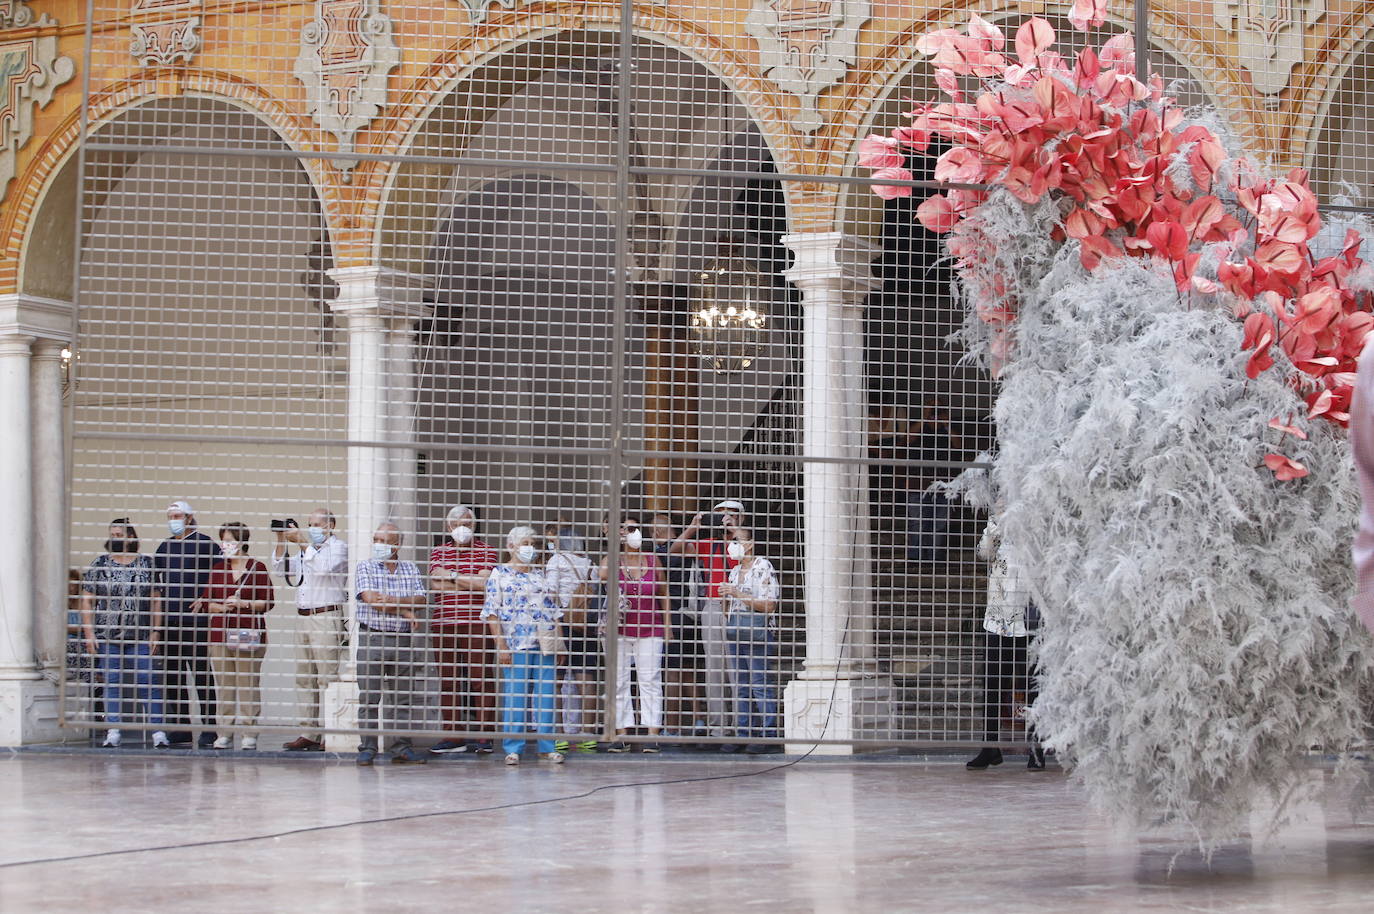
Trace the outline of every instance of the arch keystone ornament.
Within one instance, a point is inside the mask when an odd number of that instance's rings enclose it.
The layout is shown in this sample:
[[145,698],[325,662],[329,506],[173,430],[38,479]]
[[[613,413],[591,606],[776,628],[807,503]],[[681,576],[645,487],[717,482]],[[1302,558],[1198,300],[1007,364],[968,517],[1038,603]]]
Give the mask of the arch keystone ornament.
[[809,144],[812,134],[826,124],[818,106],[819,96],[844,78],[848,68],[857,63],[857,39],[859,31],[872,17],[869,0],[756,0],[745,22],[746,29],[758,44],[760,64],[769,78],[785,91],[797,97],[802,108],[791,120],[792,126],[805,135]]
[[178,61],[189,64],[203,43],[199,31],[202,18],[198,15],[173,16],[178,13],[186,14],[199,12],[200,0],[133,0],[130,53],[144,67],[170,66]]
[[1250,73],[1255,90],[1261,94],[1266,108],[1278,108],[1278,96],[1287,86],[1293,70],[1304,59],[1304,42],[1307,32],[1328,12],[1325,0],[1213,0],[1213,18],[1222,29],[1235,35],[1239,62]]
[[18,151],[33,137],[33,107],[45,107],[51,100],[56,89],[75,76],[75,62],[70,58],[58,54],[56,22],[44,14],[35,20],[32,11],[26,6],[13,0],[0,0],[0,23],[6,30],[35,27],[53,29],[48,33],[8,41],[0,31],[0,200],[4,199],[10,181],[15,175]]
[[[317,0],[315,15],[302,29],[300,50],[293,73],[306,87],[309,111],[317,123],[336,138],[341,152],[353,153],[355,134],[376,117],[384,104],[388,76],[400,63],[400,51],[393,40],[391,20],[380,10],[380,0]],[[357,162],[341,158],[334,163],[347,177]]]

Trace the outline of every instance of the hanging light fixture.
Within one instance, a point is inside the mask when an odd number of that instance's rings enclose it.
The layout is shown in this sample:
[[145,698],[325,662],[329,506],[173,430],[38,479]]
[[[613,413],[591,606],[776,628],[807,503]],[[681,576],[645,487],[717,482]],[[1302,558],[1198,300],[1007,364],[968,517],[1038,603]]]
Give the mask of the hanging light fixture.
[[760,271],[755,258],[749,256],[752,247],[743,233],[723,236],[718,240],[715,253],[694,276],[691,299],[691,330],[694,347],[703,360],[715,371],[725,374],[740,373],[754,366],[763,347],[768,328],[772,281]]

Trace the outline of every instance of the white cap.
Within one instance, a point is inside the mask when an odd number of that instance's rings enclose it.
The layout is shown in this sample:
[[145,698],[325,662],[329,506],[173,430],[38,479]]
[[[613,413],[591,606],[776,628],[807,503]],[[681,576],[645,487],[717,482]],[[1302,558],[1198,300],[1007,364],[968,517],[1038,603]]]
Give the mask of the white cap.
[[167,510],[176,510],[187,516],[194,516],[194,511],[188,502],[184,500],[177,500],[170,503]]
[[716,504],[713,508],[715,512],[723,509],[728,510],[732,510],[742,514],[744,513],[744,506],[740,501],[732,499],[726,499]]

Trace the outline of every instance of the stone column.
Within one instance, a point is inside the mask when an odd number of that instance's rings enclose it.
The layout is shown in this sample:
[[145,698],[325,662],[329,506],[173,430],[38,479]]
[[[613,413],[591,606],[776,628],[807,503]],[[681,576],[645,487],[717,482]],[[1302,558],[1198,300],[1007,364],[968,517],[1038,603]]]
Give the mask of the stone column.
[[66,610],[66,527],[65,456],[61,399],[61,348],[71,340],[72,310],[70,303],[14,294],[0,297],[0,447],[0,577],[0,747],[51,741],[67,735],[59,728],[57,682],[60,674]]
[[[785,732],[793,750],[805,751],[807,738],[844,739],[878,736],[891,725],[891,684],[877,677],[873,651],[874,622],[869,559],[867,472],[860,460],[866,456],[866,410],[863,323],[865,297],[882,285],[870,269],[879,249],[858,237],[837,233],[794,233],[781,239],[796,255],[786,275],[803,293],[803,356],[802,457],[826,459],[803,463],[804,494],[803,517],[806,625],[806,659],[801,674],[784,689]],[[817,750],[840,755],[853,750],[835,745]]]
[[[357,562],[370,556],[372,535],[377,525],[388,518],[403,524],[404,518],[395,517],[397,505],[413,505],[416,501],[414,469],[402,483],[410,490],[399,491],[393,469],[399,458],[392,449],[373,445],[397,440],[397,432],[411,428],[415,402],[413,394],[413,333],[416,322],[425,315],[424,278],[378,266],[330,269],[329,274],[340,289],[330,308],[342,321],[348,342],[349,387],[347,436],[354,444],[347,449],[347,514],[342,523],[350,555],[350,591]],[[355,728],[357,692],[355,665],[356,638],[350,638],[350,654],[339,680],[327,689],[323,708],[326,728]],[[357,746],[355,736],[325,735],[329,751],[349,751]],[[404,448],[400,454],[411,454],[410,463],[413,469],[413,451]],[[407,529],[404,536],[412,540],[416,531]]]

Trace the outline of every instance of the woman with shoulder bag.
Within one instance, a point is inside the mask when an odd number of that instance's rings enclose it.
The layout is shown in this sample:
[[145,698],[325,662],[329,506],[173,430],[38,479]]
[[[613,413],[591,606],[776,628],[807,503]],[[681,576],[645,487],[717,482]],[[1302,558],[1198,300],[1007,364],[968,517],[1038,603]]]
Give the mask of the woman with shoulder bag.
[[[744,739],[775,736],[777,727],[777,702],[770,679],[776,640],[774,632],[781,587],[775,569],[767,559],[755,555],[755,544],[751,531],[741,526],[733,527],[734,538],[727,546],[728,556],[738,564],[730,570],[727,582],[720,586],[719,593],[726,602],[726,635],[739,708],[736,735]],[[780,747],[755,743],[744,748],[748,754],[768,754],[780,751]],[[731,744],[722,747],[723,752],[739,752],[739,746]]]
[[[560,660],[560,700],[564,733],[576,735],[587,734],[586,720],[589,711],[587,689],[600,654],[599,639],[595,625],[588,621],[588,585],[593,572],[591,560],[586,556],[582,540],[567,523],[559,527],[548,526],[545,535],[550,556],[545,563],[545,579],[550,594],[563,611],[563,623],[566,633],[566,649]],[[583,752],[594,752],[598,745],[594,738],[578,741],[576,748]],[[568,741],[558,741],[555,748],[562,753],[569,748]]]
[[[248,555],[249,529],[239,521],[221,525],[218,532],[223,557],[212,569],[199,602],[202,610],[212,614],[209,647],[210,659],[220,696],[218,724],[220,728],[256,726],[261,708],[261,667],[268,643],[264,616],[274,605],[273,587],[266,565]],[[241,745],[244,750],[257,750],[257,733],[244,732]],[[232,735],[226,733],[215,740],[214,749],[232,748]]]
[[[635,718],[631,697],[631,669],[635,670],[639,691],[639,725],[651,736],[660,735],[663,715],[663,663],[665,646],[673,637],[671,612],[666,579],[653,552],[644,552],[644,538],[637,518],[626,516],[620,526],[621,549],[618,575],[620,619],[615,641],[617,654],[616,703],[617,733],[623,736]],[[609,748],[610,752],[628,752],[629,746],[620,738]],[[609,579],[610,564],[609,557],[600,564],[601,580]],[[642,753],[660,752],[658,744],[650,742],[641,746]]]

